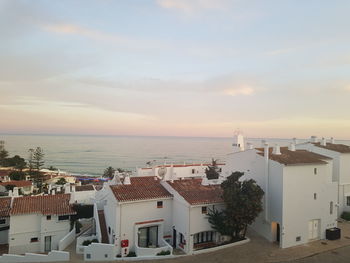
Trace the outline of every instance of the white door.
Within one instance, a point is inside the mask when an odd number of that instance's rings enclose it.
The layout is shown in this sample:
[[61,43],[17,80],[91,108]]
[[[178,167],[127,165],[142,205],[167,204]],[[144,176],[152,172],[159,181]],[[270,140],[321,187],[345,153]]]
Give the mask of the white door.
[[315,220],[310,220],[309,223],[309,239],[318,239],[319,237],[319,220],[317,219]]

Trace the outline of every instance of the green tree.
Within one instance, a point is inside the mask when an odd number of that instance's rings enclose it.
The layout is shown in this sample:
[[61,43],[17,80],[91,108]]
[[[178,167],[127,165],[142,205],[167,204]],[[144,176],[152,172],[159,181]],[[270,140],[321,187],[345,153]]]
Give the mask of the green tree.
[[23,170],[26,166],[26,162],[25,162],[24,158],[20,157],[19,155],[15,155],[15,156],[11,158],[7,158],[5,161],[7,167],[8,166],[13,167],[19,170]]
[[29,170],[29,174],[32,178],[37,187],[39,188],[40,192],[42,192],[43,180],[43,175],[40,171],[40,170],[44,164],[44,159],[43,161],[44,156],[44,152],[43,152],[42,148],[38,147],[34,150],[35,149],[29,149],[29,157],[28,162]]
[[25,180],[26,173],[22,171],[12,171],[9,175],[10,179],[13,180],[17,181],[21,180]]
[[[242,181],[238,180],[245,174],[241,172],[233,172],[221,185],[223,192],[223,197],[225,204],[225,208],[222,212],[212,211],[209,212],[208,219],[213,228],[221,231],[226,228],[234,240],[244,239],[248,225],[252,224],[256,218],[263,209],[262,199],[265,192],[257,185],[255,181],[251,179]],[[227,234],[227,231],[223,231],[223,234]]]
[[65,185],[67,182],[65,178],[64,177],[60,177],[62,178],[59,178],[59,180],[57,180],[56,184],[59,185]]
[[109,166],[111,167],[108,167],[104,170],[103,177],[106,178],[112,179],[114,175],[115,170],[116,171],[113,167]]
[[212,179],[218,179],[219,177],[219,169],[217,165],[217,160],[213,159],[212,158],[212,162],[210,166],[209,164],[208,166],[205,170],[205,172],[207,179],[211,180]]
[[6,159],[8,156],[9,155],[7,150],[5,148],[5,143],[4,141],[0,141],[0,164],[1,166],[5,166],[6,164]]

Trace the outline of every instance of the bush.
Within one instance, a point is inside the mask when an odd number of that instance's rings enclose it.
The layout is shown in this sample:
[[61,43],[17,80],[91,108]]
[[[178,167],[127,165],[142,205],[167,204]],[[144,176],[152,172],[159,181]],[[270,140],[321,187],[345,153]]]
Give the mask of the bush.
[[350,212],[343,212],[341,216],[341,218],[347,221],[350,221]]
[[80,233],[82,226],[82,224],[78,221],[77,220],[75,224],[76,230],[77,235],[79,233]]
[[167,251],[163,250],[161,252],[157,253],[157,256],[161,256],[170,255],[170,251],[168,249]]
[[131,250],[127,256],[128,257],[136,257],[137,256],[135,252],[132,251]]
[[85,246],[87,246],[91,244],[92,243],[98,243],[98,240],[96,239],[92,239],[94,240],[87,240],[83,241],[82,245]]

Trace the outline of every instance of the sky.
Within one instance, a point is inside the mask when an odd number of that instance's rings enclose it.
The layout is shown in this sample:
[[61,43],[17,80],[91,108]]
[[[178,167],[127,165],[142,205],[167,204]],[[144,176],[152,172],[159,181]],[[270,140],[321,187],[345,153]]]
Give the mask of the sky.
[[320,1],[316,0],[130,0],[0,0],[0,133],[21,134],[74,134],[229,137],[238,128],[248,137],[307,138],[311,135],[350,139],[350,0]]

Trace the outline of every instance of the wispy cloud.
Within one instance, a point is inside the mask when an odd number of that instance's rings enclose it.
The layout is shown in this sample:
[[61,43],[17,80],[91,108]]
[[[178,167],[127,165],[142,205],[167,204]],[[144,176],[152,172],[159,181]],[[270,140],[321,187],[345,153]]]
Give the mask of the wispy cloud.
[[196,12],[201,10],[216,9],[220,9],[224,8],[227,3],[227,1],[223,0],[156,0],[157,3],[163,8],[170,9],[174,9],[188,14]]
[[253,95],[255,92],[255,88],[251,86],[247,85],[241,85],[241,86],[225,89],[223,91],[224,94],[227,95],[231,96],[244,95]]

